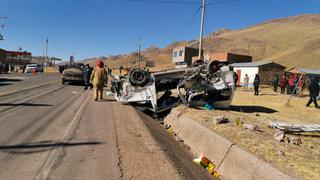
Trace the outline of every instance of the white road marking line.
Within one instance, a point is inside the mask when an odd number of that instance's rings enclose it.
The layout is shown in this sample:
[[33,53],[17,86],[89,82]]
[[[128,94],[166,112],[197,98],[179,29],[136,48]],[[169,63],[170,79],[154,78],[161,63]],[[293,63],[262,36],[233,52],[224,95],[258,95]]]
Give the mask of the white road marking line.
[[[42,167],[39,172],[34,179],[37,180],[42,180],[47,179],[51,169],[59,156],[60,151],[64,148],[62,147],[60,147],[53,150],[52,151],[48,157],[46,161]],[[80,119],[81,114],[85,108],[91,96],[89,95],[87,95],[87,97],[81,106],[78,110],[68,126],[64,131],[62,136],[59,140],[59,142],[63,142],[69,133],[69,132],[75,123],[76,122]]]

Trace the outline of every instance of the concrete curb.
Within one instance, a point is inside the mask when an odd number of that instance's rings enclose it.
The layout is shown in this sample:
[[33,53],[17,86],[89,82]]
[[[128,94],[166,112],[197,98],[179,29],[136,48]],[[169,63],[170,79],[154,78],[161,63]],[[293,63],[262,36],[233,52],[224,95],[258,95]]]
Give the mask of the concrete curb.
[[227,139],[208,129],[174,108],[171,113],[166,117],[164,121],[166,125],[170,125],[175,133],[186,145],[190,147],[193,152],[198,154],[202,154],[213,161],[217,165],[218,171],[222,179],[229,179],[234,180],[243,179],[247,180],[266,179],[279,179],[283,180],[296,179],[288,175],[252,154],[242,149],[240,146],[236,145]]

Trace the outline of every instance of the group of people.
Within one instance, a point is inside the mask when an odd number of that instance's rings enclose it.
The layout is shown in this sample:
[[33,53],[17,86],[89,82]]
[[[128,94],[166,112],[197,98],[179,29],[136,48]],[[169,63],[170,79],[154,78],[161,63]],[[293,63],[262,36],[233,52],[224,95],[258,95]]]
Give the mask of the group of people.
[[283,94],[286,92],[286,94],[292,94],[297,95],[301,97],[303,96],[303,91],[305,87],[305,80],[304,76],[298,77],[297,75],[291,74],[290,77],[283,75],[280,79],[278,75],[275,76],[273,81],[274,91],[275,92],[277,92],[278,86],[280,87],[280,93]]
[[8,74],[8,73],[10,69],[9,65],[7,64],[0,64],[0,74]]
[[103,90],[104,86],[108,83],[108,73],[104,67],[104,64],[100,59],[97,63],[96,67],[92,70],[88,63],[84,69],[85,90],[89,89],[87,88],[89,87],[94,89],[94,100],[97,101],[100,99],[101,101],[103,98]]
[[[274,79],[273,80],[273,88],[274,92],[278,92],[278,85],[280,88],[280,93],[283,94],[288,93],[286,94],[291,94],[303,97],[303,91],[305,87],[305,78],[303,75],[299,77],[297,75],[291,74],[288,76],[284,75],[280,78],[279,79],[279,75],[275,75]],[[310,99],[306,105],[308,108],[311,104],[313,102],[316,108],[320,108],[317,102],[317,99],[319,95],[319,91],[320,87],[319,82],[320,82],[318,77],[313,77],[308,87]],[[254,90],[254,94],[255,96],[259,95],[260,77],[257,73],[253,81]],[[246,74],[244,78],[244,89],[248,89],[249,83],[249,78],[247,74]]]

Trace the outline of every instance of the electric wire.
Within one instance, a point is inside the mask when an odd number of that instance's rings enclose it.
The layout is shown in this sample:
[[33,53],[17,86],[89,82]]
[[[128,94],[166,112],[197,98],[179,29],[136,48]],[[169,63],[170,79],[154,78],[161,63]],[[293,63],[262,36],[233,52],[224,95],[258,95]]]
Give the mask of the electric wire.
[[185,26],[183,26],[183,27],[178,34],[176,38],[177,39],[184,33],[193,21],[196,16],[197,16],[200,11],[201,8],[199,7],[192,16]]

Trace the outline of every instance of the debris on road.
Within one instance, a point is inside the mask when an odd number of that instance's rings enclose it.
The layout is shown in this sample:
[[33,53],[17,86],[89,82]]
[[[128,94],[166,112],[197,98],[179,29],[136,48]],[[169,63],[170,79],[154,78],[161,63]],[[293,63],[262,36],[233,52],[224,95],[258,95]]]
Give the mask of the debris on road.
[[[314,135],[314,133],[320,134],[320,125],[318,124],[309,124],[311,125],[303,124],[293,124],[282,122],[270,122],[269,127],[273,128],[277,130],[282,131],[285,133],[295,134],[308,135]],[[310,134],[311,133],[313,134]]]
[[286,136],[284,139],[284,141],[285,143],[293,145],[298,146],[303,143],[302,142],[302,141],[300,137]]
[[237,117],[235,121],[235,124],[238,126],[242,126],[244,124],[244,120],[245,120],[242,115],[241,117]]
[[206,169],[208,172],[216,177],[219,177],[219,175],[217,171],[215,169],[216,167],[214,163],[210,160],[204,156],[203,155],[193,160],[196,164]]
[[211,121],[215,123],[216,124],[228,123],[229,121],[226,117],[222,116],[219,116],[211,118]]
[[249,129],[250,130],[255,131],[259,130],[259,126],[256,124],[243,124],[243,127],[245,127],[245,129]]
[[114,95],[111,91],[107,91],[106,94],[106,96],[114,96]]
[[274,137],[277,141],[281,142],[284,141],[285,133],[283,131],[277,130],[276,131],[274,135]]

